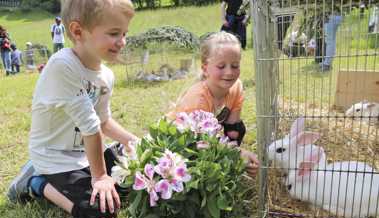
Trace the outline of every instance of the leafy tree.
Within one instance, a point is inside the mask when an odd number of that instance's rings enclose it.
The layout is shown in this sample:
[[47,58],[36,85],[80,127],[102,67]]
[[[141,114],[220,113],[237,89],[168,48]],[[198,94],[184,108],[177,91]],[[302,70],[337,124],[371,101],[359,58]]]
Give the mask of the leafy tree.
[[41,8],[44,10],[46,10],[53,13],[59,13],[60,11],[60,0],[21,0],[21,8],[25,10],[30,10],[36,8]]

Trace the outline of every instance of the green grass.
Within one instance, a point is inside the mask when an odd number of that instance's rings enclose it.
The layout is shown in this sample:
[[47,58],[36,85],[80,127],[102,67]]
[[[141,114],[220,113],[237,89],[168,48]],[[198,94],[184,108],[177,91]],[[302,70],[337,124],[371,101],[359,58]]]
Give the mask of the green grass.
[[[1,162],[0,173],[0,217],[20,217],[39,218],[68,217],[61,210],[42,203],[33,203],[25,206],[9,204],[5,196],[8,185],[28,158],[28,137],[30,126],[30,115],[32,96],[35,84],[39,74],[23,72],[17,76],[5,77],[3,71],[0,71],[0,130],[0,158]],[[126,82],[125,66],[119,65],[111,65],[116,75],[116,82],[112,102],[113,117],[127,129],[141,137],[146,133],[148,126],[169,111],[171,103],[176,101],[177,97],[194,82],[195,74],[190,79],[158,83]],[[201,35],[207,32],[216,31],[220,29],[220,15],[219,4],[203,7],[190,7],[162,9],[153,11],[148,10],[138,11],[131,24],[129,34],[133,35],[145,31],[149,28],[165,25],[174,25],[181,26],[197,35]],[[13,40],[18,44],[20,49],[24,49],[25,42],[29,41],[44,44],[52,48],[50,34],[50,26],[54,21],[54,16],[42,11],[37,11],[29,13],[15,11],[10,13],[6,12],[0,14],[0,23],[6,27],[10,33]],[[246,144],[253,144],[255,139],[255,116],[254,107],[255,92],[252,83],[253,74],[252,69],[252,49],[243,52],[242,76],[246,89],[246,102],[244,106],[243,116],[248,128],[248,133],[245,139]],[[169,54],[166,58],[170,63],[177,57],[173,54]],[[156,64],[161,64],[158,59]],[[120,217],[126,217],[122,213]]]

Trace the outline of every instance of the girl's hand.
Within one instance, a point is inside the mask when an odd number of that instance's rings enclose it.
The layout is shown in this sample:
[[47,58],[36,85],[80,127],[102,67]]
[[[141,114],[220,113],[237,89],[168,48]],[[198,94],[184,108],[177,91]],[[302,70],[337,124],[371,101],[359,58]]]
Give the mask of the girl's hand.
[[229,131],[228,133],[227,131],[227,136],[232,140],[236,140],[237,139],[239,135],[238,131]]
[[254,177],[257,175],[260,163],[257,157],[254,153],[244,149],[241,149],[241,157],[248,161],[247,162],[246,170],[249,175],[250,176]]

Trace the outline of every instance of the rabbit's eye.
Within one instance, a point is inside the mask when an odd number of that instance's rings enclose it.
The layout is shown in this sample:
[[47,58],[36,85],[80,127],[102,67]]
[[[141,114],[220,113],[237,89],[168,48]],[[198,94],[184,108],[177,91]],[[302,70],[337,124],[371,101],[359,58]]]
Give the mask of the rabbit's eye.
[[276,151],[278,153],[282,153],[287,149],[283,148],[277,148]]
[[358,112],[362,109],[356,109],[356,112]]

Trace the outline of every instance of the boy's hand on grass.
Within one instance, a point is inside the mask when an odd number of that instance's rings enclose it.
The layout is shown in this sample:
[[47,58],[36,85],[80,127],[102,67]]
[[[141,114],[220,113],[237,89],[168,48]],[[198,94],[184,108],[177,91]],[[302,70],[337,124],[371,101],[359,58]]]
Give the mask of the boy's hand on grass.
[[113,213],[115,212],[115,209],[119,209],[121,204],[119,196],[115,188],[115,182],[112,177],[108,176],[109,175],[105,175],[97,178],[92,177],[92,184],[93,190],[91,196],[90,203],[92,206],[95,202],[95,201],[97,194],[99,194],[99,198],[100,208],[101,212],[104,213],[106,212],[106,202],[110,212]]

